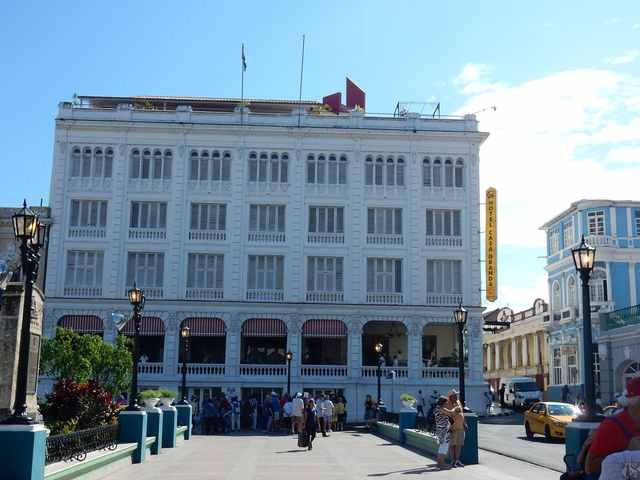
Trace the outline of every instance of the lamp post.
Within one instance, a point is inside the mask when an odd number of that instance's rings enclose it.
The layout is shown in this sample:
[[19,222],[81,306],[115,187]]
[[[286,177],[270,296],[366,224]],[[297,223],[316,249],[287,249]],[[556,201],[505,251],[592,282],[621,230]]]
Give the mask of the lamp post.
[[463,406],[465,406],[465,391],[464,368],[464,341],[463,334],[469,312],[464,308],[460,302],[458,308],[454,310],[454,320],[458,329],[458,364],[459,386],[459,399]]
[[129,404],[127,408],[128,411],[137,411],[139,408],[136,403],[138,392],[138,365],[140,356],[139,345],[139,341],[141,325],[141,312],[144,310],[145,298],[144,292],[136,287],[135,281],[133,287],[128,292],[128,298],[133,308],[134,334],[134,344],[132,377]]
[[18,367],[13,414],[2,423],[13,425],[27,425],[36,423],[27,413],[27,398],[30,344],[31,337],[30,333],[33,287],[38,275],[39,251],[45,245],[47,226],[41,223],[37,215],[27,207],[25,199],[22,208],[12,216],[13,231],[15,239],[20,243],[21,263],[21,271],[24,278],[24,297],[21,324]]
[[291,396],[291,362],[293,357],[293,353],[291,351],[287,351],[286,355],[287,365],[287,395]]
[[377,364],[377,399],[378,411],[381,404],[381,372],[382,366],[385,360],[382,354],[383,347],[382,343],[377,343],[374,348],[378,355]]
[[187,389],[186,383],[187,365],[190,359],[190,329],[188,325],[183,325],[180,331],[180,335],[182,346],[182,367],[181,371],[182,375],[182,399],[180,403],[182,405],[189,405]]
[[589,280],[591,272],[594,266],[595,255],[596,249],[588,244],[585,240],[583,235],[579,246],[572,250],[572,254],[576,270],[580,275],[582,290],[582,309],[583,331],[583,363],[584,397],[586,410],[583,415],[579,417],[580,421],[598,421],[598,417],[595,414],[595,394],[592,333]]

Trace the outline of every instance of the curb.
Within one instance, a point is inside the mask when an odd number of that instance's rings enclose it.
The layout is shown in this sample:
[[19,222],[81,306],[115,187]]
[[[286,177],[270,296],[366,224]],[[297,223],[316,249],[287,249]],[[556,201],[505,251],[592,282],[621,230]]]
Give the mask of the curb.
[[554,466],[542,464],[542,463],[534,461],[500,451],[493,449],[479,446],[477,449],[486,451],[503,456],[509,458],[527,463],[543,468],[554,471],[560,473],[565,473],[565,470],[561,470]]

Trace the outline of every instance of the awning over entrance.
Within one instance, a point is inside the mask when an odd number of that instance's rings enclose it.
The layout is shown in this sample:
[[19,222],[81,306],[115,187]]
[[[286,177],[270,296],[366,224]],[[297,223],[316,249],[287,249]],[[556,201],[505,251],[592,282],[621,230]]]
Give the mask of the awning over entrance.
[[225,336],[226,333],[225,324],[223,320],[219,318],[211,317],[213,318],[188,318],[184,320],[183,325],[189,327],[191,336],[210,337],[216,337]]
[[58,327],[67,328],[79,333],[90,334],[103,334],[103,322],[101,318],[95,315],[63,315],[58,322]]
[[310,319],[303,324],[302,335],[306,337],[328,338],[347,337],[347,327],[341,320],[331,319]]
[[287,337],[287,328],[284,322],[279,319],[268,319],[252,318],[254,319],[249,319],[244,322],[242,328],[242,336],[247,337]]
[[[142,316],[141,323],[140,336],[163,336],[165,333],[164,325],[161,318],[157,317],[150,317]],[[133,336],[135,333],[135,323],[132,317],[123,327],[121,333],[127,336]]]

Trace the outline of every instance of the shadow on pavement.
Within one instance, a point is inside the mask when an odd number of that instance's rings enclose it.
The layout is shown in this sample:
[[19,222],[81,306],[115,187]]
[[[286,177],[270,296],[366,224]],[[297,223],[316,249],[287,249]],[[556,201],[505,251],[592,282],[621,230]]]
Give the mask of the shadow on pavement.
[[289,453],[296,453],[305,452],[308,450],[301,448],[299,449],[283,451],[278,451],[274,453],[280,454]]
[[418,468],[414,468],[406,470],[402,470],[379,473],[369,474],[368,477],[382,477],[394,474],[400,474],[407,475],[416,474],[420,474],[437,471],[441,470],[435,465],[431,466],[422,467]]
[[548,439],[544,437],[539,437],[535,436],[531,439],[530,439],[525,436],[519,436],[518,439],[526,441],[535,443],[554,444],[564,444],[564,440],[562,439],[555,439],[557,438]]

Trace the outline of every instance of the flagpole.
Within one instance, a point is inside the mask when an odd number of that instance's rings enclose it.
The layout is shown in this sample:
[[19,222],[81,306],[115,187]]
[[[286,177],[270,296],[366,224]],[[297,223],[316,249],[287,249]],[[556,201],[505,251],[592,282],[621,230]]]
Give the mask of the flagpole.
[[302,88],[303,76],[304,60],[305,40],[305,36],[303,33],[302,40],[302,45],[301,66],[300,77],[299,88],[299,92],[298,115],[298,129],[301,125],[301,110]]
[[244,80],[245,64],[244,43],[242,43],[241,60],[241,101],[240,105],[241,121],[241,125],[243,125],[244,109]]

